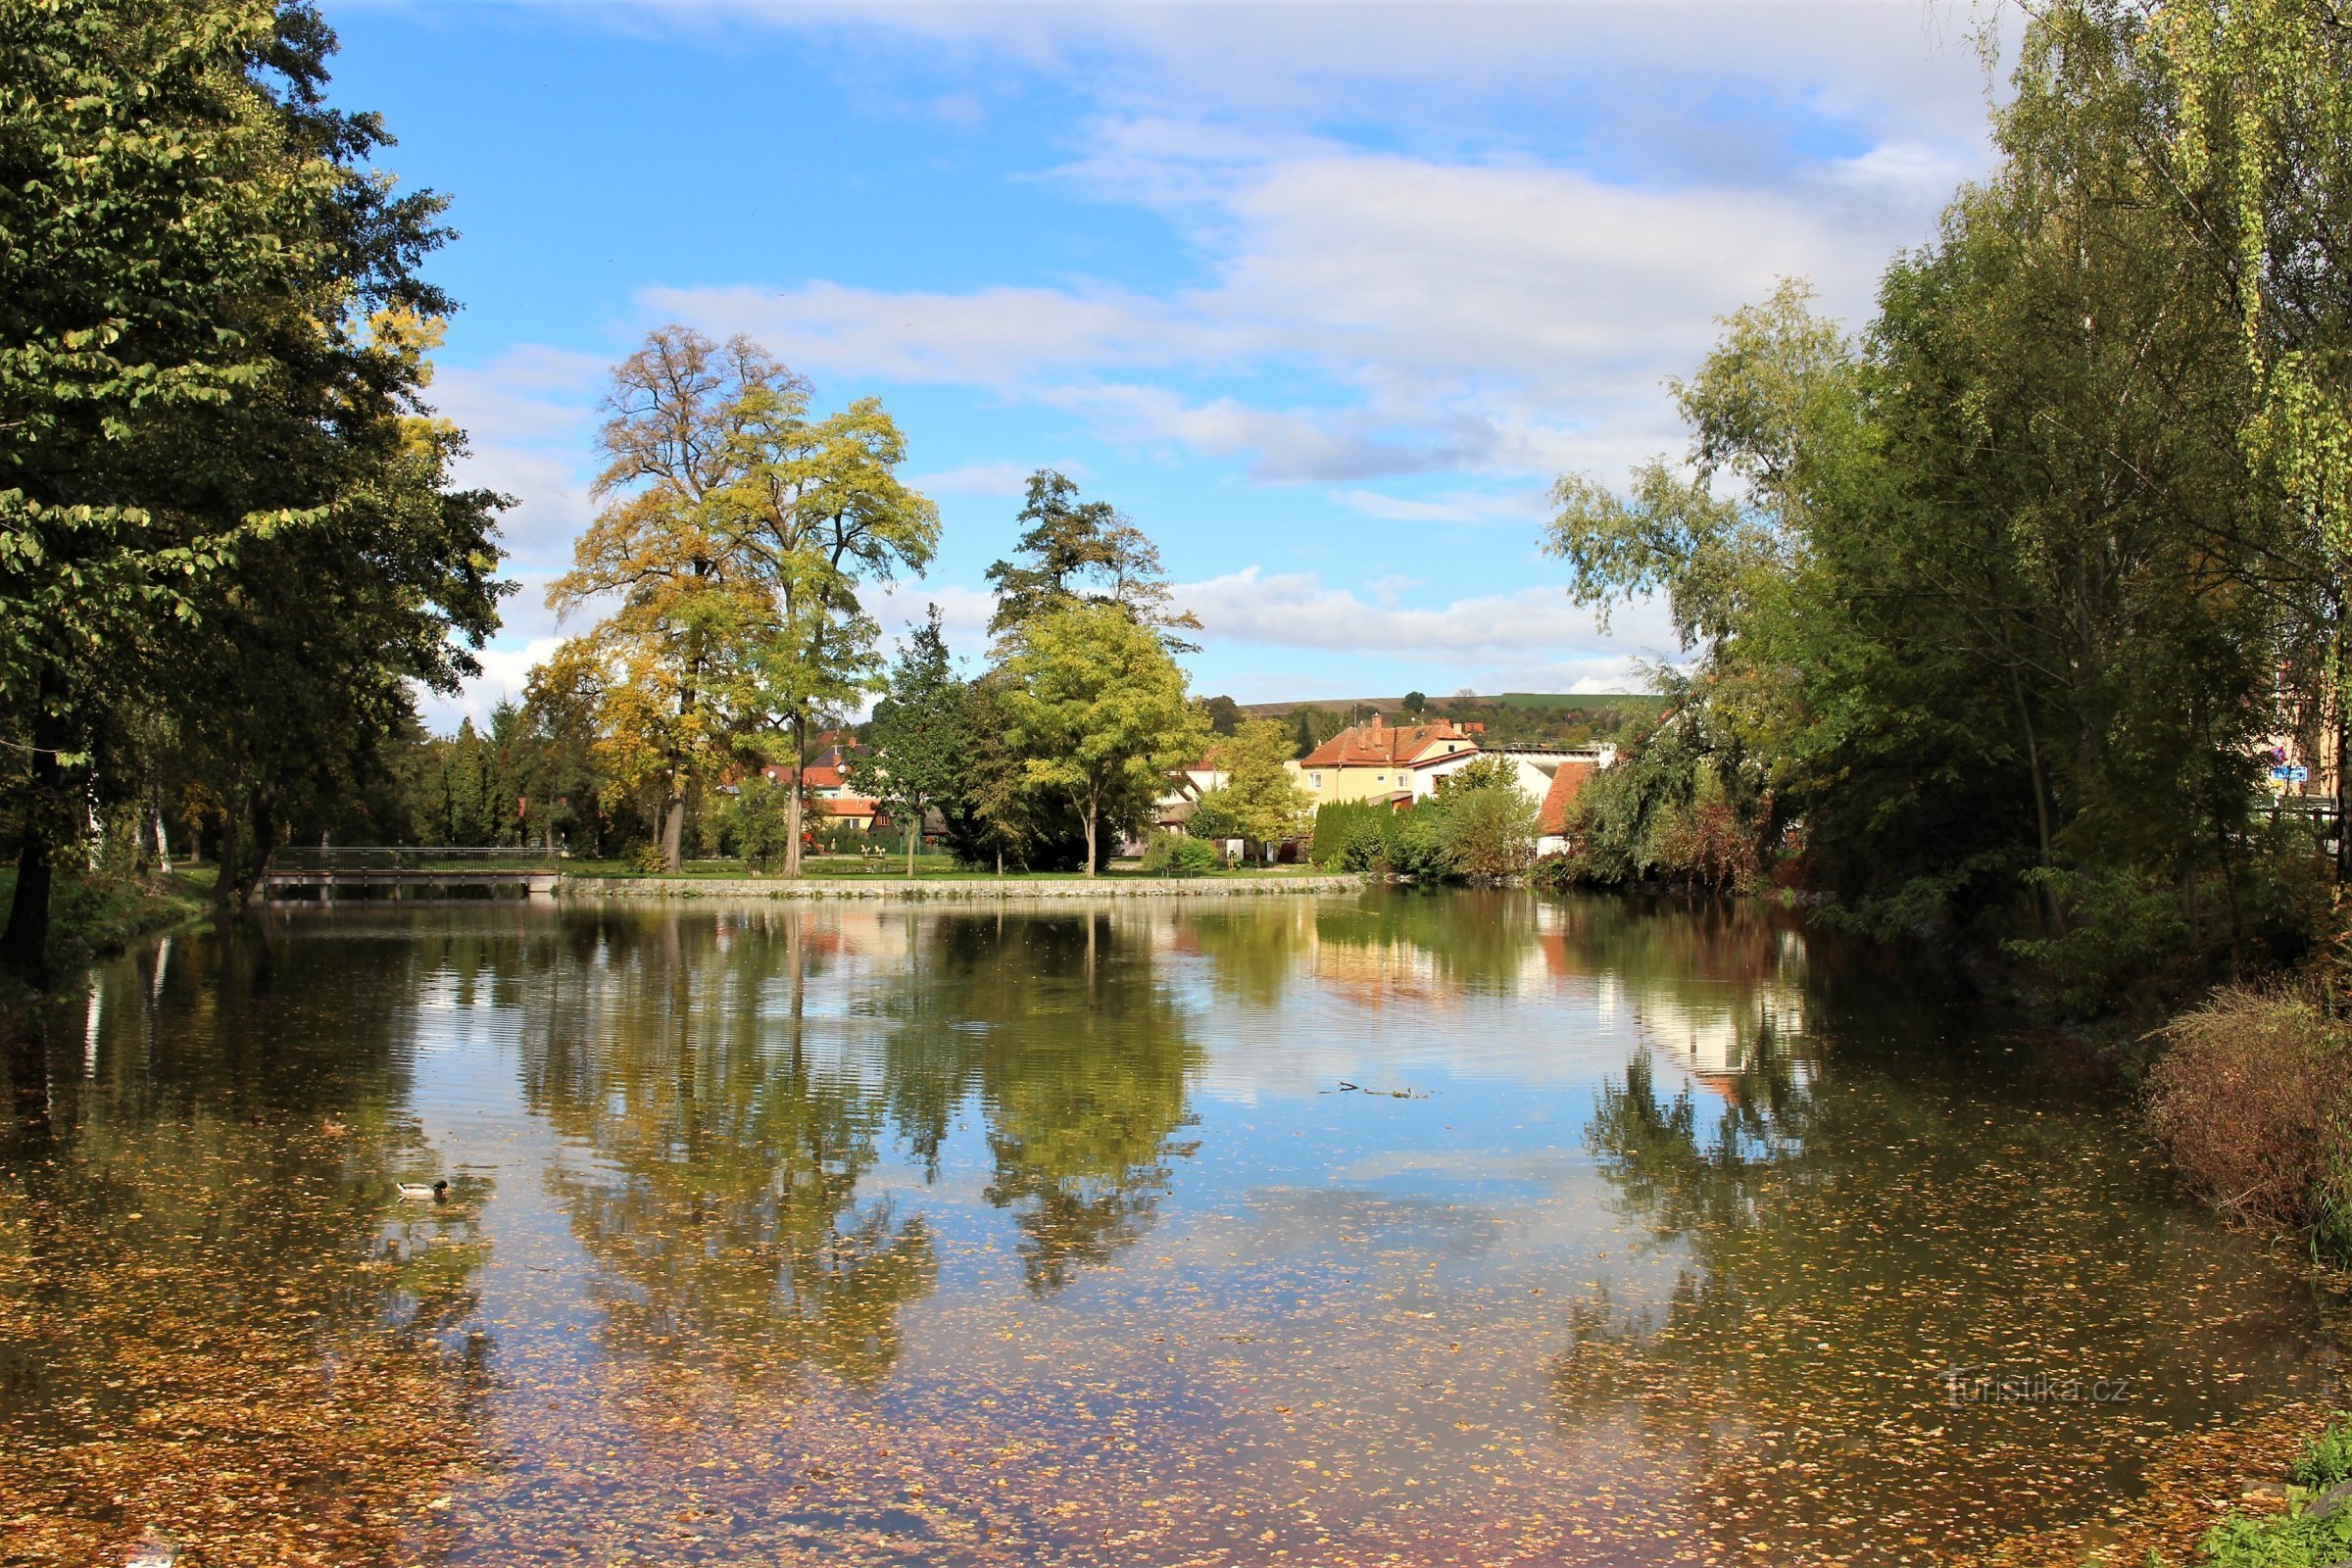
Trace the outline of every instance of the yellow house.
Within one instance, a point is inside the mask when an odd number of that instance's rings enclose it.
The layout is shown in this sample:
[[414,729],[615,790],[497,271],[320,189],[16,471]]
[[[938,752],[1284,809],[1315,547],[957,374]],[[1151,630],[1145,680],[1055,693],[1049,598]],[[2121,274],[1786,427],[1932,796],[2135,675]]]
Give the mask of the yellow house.
[[1438,779],[1469,762],[1480,754],[1474,734],[1446,720],[1411,726],[1387,726],[1378,714],[1366,721],[1343,731],[1302,760],[1286,764],[1315,805],[1388,799],[1400,803],[1434,795]]

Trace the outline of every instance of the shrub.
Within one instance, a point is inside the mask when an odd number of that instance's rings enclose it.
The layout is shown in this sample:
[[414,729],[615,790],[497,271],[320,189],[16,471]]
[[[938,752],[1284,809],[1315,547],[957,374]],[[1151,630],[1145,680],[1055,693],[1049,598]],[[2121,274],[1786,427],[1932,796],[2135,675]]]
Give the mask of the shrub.
[[1141,867],[1146,874],[1180,876],[1200,875],[1222,865],[1223,857],[1213,846],[1203,840],[1175,832],[1160,832],[1152,835],[1146,846]]
[[1350,847],[1367,836],[1377,841],[1382,831],[1383,819],[1394,814],[1388,808],[1362,802],[1324,804],[1316,810],[1308,856],[1318,866],[1340,865],[1354,869],[1364,868],[1349,865]]
[[2352,1422],[2343,1422],[2331,1426],[2309,1444],[2302,1457],[2289,1472],[2288,1480],[2294,1485],[2317,1491],[2328,1490],[2352,1477]]
[[726,837],[739,857],[755,871],[764,871],[770,862],[784,857],[789,844],[788,790],[758,771],[747,777],[719,812]]
[[1435,835],[1444,849],[1449,874],[1484,879],[1499,879],[1523,873],[1534,860],[1539,822],[1539,805],[1508,781],[1493,786],[1447,792],[1432,804],[1439,809]]
[[[2232,986],[2165,1030],[2169,1048],[2148,1075],[2148,1113],[2151,1127],[2183,1178],[2224,1211],[2251,1221],[2283,1227],[2341,1226],[2348,1167],[2352,1167],[2352,1089],[2347,1088],[2344,1032],[2308,989],[2284,985],[2265,990]],[[2315,1232],[2315,1245],[2341,1245]]]

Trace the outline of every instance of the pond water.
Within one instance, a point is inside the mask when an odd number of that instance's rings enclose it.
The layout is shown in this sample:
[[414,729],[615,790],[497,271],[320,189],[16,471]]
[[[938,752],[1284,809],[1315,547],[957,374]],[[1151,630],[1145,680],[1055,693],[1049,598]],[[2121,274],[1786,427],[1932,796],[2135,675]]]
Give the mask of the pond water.
[[[1495,894],[1108,901],[1098,906],[401,906],[278,915],[223,935],[182,935],[100,968],[14,1053],[0,1178],[0,1562],[117,1563],[147,1529],[221,1563],[1625,1564],[1962,1561],[2025,1531],[2097,1518],[2187,1445],[2334,1389],[2333,1305],[2170,1194],[2125,1117],[2034,1069],[2043,1058],[1879,955],[1841,951],[1763,913]],[[448,1202],[403,1200],[392,1184],[441,1178]]]

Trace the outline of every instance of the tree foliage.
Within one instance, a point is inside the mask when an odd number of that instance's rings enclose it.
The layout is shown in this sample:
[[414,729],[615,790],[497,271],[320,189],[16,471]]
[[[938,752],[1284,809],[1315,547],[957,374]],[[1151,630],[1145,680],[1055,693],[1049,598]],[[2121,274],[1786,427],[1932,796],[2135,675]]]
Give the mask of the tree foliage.
[[[2342,397],[2344,381],[2294,383],[2324,362],[2265,347],[2295,288],[2327,317],[2301,269],[2335,254],[2352,215],[2335,146],[2311,140],[2344,101],[2343,73],[2287,83],[2279,62],[2329,37],[2316,8],[2283,0],[2247,9],[2073,3],[2040,14],[2030,28],[2012,102],[1995,118],[2001,167],[1952,201],[1936,244],[1893,262],[1869,329],[1851,338],[1814,315],[1797,284],[1728,319],[1720,346],[1676,393],[1692,435],[1683,462],[1645,465],[1623,497],[1579,475],[1561,480],[1551,540],[1589,605],[1660,593],[1697,662],[1675,720],[1585,791],[1582,858],[1595,876],[1630,881],[1670,868],[1702,884],[1753,883],[1773,857],[1880,928],[1938,922],[2008,938],[2058,975],[2129,972],[2108,939],[2119,929],[2180,929],[2182,950],[2224,966],[2261,961],[2296,929],[2292,886],[2310,841],[2252,832],[2261,767],[2274,737],[2314,733],[2322,706],[2341,711],[2343,556],[2323,529],[2327,439],[2303,424],[2299,478],[2279,457],[2287,410]],[[2254,225],[2291,258],[2216,242]],[[2173,912],[2117,923],[2123,890]],[[2269,206],[2244,205],[2251,157]]]
[[23,964],[40,965],[53,865],[84,836],[91,804],[134,800],[167,775],[199,791],[226,845],[222,894],[244,888],[295,814],[341,811],[381,768],[380,747],[412,718],[411,681],[451,691],[495,620],[495,497],[450,485],[463,437],[425,416],[426,356],[449,302],[416,272],[446,236],[432,193],[399,194],[371,161],[390,141],[376,118],[329,109],[322,98],[335,39],[310,5],[250,0],[58,0],[0,11],[0,668],[11,741],[30,758],[17,820],[20,875],[4,946]]
[[1105,847],[1101,836],[1103,825],[1134,827],[1174,771],[1198,757],[1206,735],[1206,718],[1186,694],[1186,679],[1156,632],[1117,604],[1078,604],[1044,613],[1022,629],[1020,649],[1007,663],[1004,696],[1011,744],[1024,756],[1029,780],[1069,800],[1085,828],[1087,875],[1095,875]]

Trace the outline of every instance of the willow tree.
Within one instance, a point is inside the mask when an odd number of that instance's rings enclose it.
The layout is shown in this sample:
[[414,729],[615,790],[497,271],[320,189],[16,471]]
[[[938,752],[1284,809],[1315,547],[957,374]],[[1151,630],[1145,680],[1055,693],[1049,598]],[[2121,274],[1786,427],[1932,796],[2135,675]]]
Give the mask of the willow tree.
[[[2135,78],[2149,107],[2143,140],[2161,167],[2181,243],[2205,247],[2234,297],[2243,358],[2256,387],[2256,409],[2243,427],[2247,455],[2282,497],[2300,543],[2292,555],[2314,587],[2326,659],[2296,670],[2325,669],[2319,689],[2335,746],[2339,828],[2346,807],[2346,758],[2352,751],[2352,29],[2340,5],[2325,0],[2175,0],[2145,8],[2102,0],[2059,12],[2064,36],[2107,40],[2119,74]],[[2352,833],[2338,831],[2338,878],[2352,877]]]

